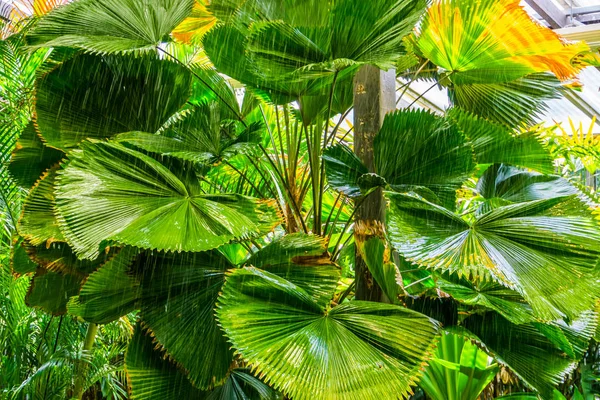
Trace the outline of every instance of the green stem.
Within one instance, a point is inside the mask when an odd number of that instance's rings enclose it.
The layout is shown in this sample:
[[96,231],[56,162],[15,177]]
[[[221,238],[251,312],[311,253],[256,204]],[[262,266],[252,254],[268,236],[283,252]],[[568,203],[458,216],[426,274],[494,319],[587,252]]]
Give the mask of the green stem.
[[[83,396],[86,377],[87,371],[87,363],[81,360],[78,361],[73,394],[74,399],[81,400]],[[82,352],[89,352],[92,350],[95,339],[98,329],[98,325],[93,323],[89,323],[86,335],[83,346]]]

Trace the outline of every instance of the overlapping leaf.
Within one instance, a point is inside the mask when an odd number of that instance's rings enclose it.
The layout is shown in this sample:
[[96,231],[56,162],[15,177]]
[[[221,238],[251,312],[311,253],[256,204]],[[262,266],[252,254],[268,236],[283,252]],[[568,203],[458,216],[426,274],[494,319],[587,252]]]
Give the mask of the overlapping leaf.
[[191,92],[191,74],[175,63],[158,59],[156,55],[149,55],[141,57],[127,56],[107,56],[79,55],[65,62],[38,80],[36,87],[36,121],[39,132],[47,145],[64,150],[72,148],[86,138],[106,138],[122,132],[135,131],[155,132],[187,101]]
[[482,307],[486,309],[493,310],[497,312],[512,323],[521,324],[535,321],[531,308],[519,293],[507,288],[492,281],[488,281],[473,283],[465,279],[450,275],[436,278],[436,282],[439,289],[450,296],[459,303],[469,306],[474,307],[473,313],[479,312]]
[[165,37],[189,15],[194,5],[194,0],[80,0],[55,10],[42,19],[33,32],[29,35],[32,45],[39,47],[77,47],[91,52],[106,53],[138,52],[155,50]]
[[80,290],[78,296],[70,299],[68,306],[69,313],[80,317],[89,322],[100,324],[105,324],[111,322],[136,309],[140,295],[140,281],[130,272],[130,267],[136,256],[137,251],[127,248],[87,277]]
[[206,398],[206,394],[193,386],[187,379],[184,374],[179,371],[175,365],[164,359],[163,355],[156,350],[152,338],[144,333],[138,324],[128,347],[125,359],[130,395],[133,400],[179,400],[183,399],[198,400]]
[[552,394],[555,386],[561,383],[576,365],[575,361],[569,357],[539,329],[533,324],[514,325],[496,313],[487,313],[482,316],[472,316],[465,321],[464,326],[472,332],[492,351],[495,358],[500,362],[509,366],[511,370],[529,386],[537,391],[545,399],[552,399]]
[[579,70],[571,61],[582,52],[590,51],[586,43],[565,44],[556,33],[534,22],[517,0],[486,0],[478,2],[466,2],[458,0],[439,0],[430,7],[421,27],[417,42],[420,50],[426,58],[447,72],[451,81],[455,84],[491,83],[508,82],[530,74],[550,71],[562,80],[573,77]]
[[172,172],[155,160],[143,154],[115,143],[87,142],[82,144],[81,149],[70,152],[68,164],[57,179],[56,205],[63,232],[80,257],[89,258],[98,254],[100,244],[106,240],[149,249],[158,249],[172,251],[202,251],[215,248],[234,239],[249,238],[268,232],[279,223],[279,216],[271,203],[236,195],[203,195],[193,170],[183,169]]
[[599,294],[597,288],[600,231],[588,209],[575,196],[566,196],[507,205],[484,214],[469,222],[441,207],[413,195],[389,194],[392,204],[388,219],[388,231],[394,247],[410,261],[428,267],[458,273],[476,280],[483,280],[489,277],[506,286],[519,292],[532,307],[537,316],[546,320],[577,317],[580,313],[592,308]]
[[59,162],[63,158],[64,153],[58,150],[45,146],[40,138],[35,131],[34,123],[30,123],[24,131],[20,135],[15,150],[12,155],[8,170],[20,185],[27,188],[31,188],[46,170]]
[[[217,68],[244,83],[266,90],[293,97],[305,94],[327,94],[334,78],[340,82],[350,79],[360,64],[375,64],[386,68],[393,67],[395,61],[402,53],[401,39],[409,33],[421,16],[426,2],[398,0],[393,2],[378,0],[366,3],[347,0],[334,3],[311,1],[297,2],[294,6],[286,2],[250,2],[234,4],[217,1],[211,6],[216,15],[223,9],[228,9],[226,19],[232,23],[209,32],[204,41],[207,52]],[[229,43],[225,49],[219,43]],[[312,14],[307,14],[307,10],[313,10]]]
[[504,163],[532,169],[544,173],[553,173],[554,169],[552,157],[548,151],[537,138],[534,132],[528,132],[517,135],[504,126],[487,121],[455,108],[446,113],[450,120],[464,133],[471,143],[478,163],[483,164]]
[[253,123],[245,128],[238,123],[231,121],[223,120],[220,114],[222,110],[218,103],[213,102],[196,107],[190,116],[157,134],[138,132],[132,132],[120,134],[116,137],[116,141],[128,143],[147,151],[179,158],[184,160],[206,164],[212,164],[239,154],[250,154],[258,148],[256,144],[260,139],[261,124]]
[[231,364],[233,354],[214,318],[214,307],[223,283],[225,270],[233,267],[224,257],[216,253],[180,254],[150,257],[138,273],[141,281],[141,309],[140,314],[144,327],[148,328],[160,345],[172,359],[186,371],[188,379],[198,388],[208,389],[221,384],[224,380]]
[[449,126],[443,119],[425,111],[397,111],[386,116],[384,123],[374,142],[376,172],[384,178],[393,189],[404,191],[417,187],[425,187],[437,195],[443,204],[450,208],[454,207],[455,193],[469,176],[474,167],[472,148],[461,132],[455,126]]
[[344,145],[340,144],[329,148],[324,151],[323,160],[326,168],[327,180],[330,186],[336,190],[341,192],[350,197],[356,197],[361,195],[361,189],[359,185],[359,179],[369,172],[359,158],[353,153],[351,149]]
[[53,242],[63,242],[65,239],[59,227],[54,213],[55,199],[54,187],[57,172],[60,167],[57,165],[46,172],[35,185],[28,195],[23,205],[22,214],[17,228],[20,235],[26,239],[31,245],[36,246],[45,245],[49,246]]
[[554,198],[579,194],[578,189],[565,179],[558,176],[546,175],[503,164],[496,164],[489,167],[479,180],[476,187],[478,192],[487,200],[500,199],[508,203],[516,203]]
[[451,333],[443,333],[437,346],[434,358],[429,363],[419,385],[433,400],[470,400],[477,399],[479,395],[492,380],[498,371],[498,365],[489,363],[487,354],[476,345],[461,336]]
[[74,296],[78,293],[82,280],[81,276],[46,271],[44,268],[38,268],[31,282],[29,290],[25,299],[27,306],[39,308],[53,315],[62,315],[66,313],[67,309],[67,304],[70,297]]

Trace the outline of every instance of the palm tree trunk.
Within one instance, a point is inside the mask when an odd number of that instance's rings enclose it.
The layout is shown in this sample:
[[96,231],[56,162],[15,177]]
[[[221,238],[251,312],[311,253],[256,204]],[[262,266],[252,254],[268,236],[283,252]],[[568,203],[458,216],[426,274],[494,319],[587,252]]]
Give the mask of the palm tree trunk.
[[[73,394],[74,399],[81,400],[83,396],[86,377],[87,371],[87,364],[85,361],[79,360],[76,367],[76,374],[74,387]],[[89,352],[93,347],[94,342],[96,334],[98,329],[98,325],[93,323],[89,323],[82,351]]]
[[[354,151],[371,173],[375,171],[373,141],[383,123],[385,114],[395,109],[395,69],[384,72],[373,66],[363,66],[355,77],[354,86]],[[385,220],[385,203],[381,189],[379,189],[364,200],[357,210],[355,220],[355,241],[365,240],[367,235],[380,227]],[[374,280],[361,256],[357,250],[355,266],[356,286],[356,299],[360,300],[381,301],[386,301],[381,289]]]

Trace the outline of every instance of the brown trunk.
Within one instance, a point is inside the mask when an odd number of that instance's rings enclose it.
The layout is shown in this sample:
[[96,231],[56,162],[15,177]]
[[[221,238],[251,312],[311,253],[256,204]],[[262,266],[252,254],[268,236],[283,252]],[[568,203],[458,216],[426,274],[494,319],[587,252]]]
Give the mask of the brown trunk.
[[[375,172],[373,144],[373,140],[381,127],[386,113],[395,109],[395,70],[384,72],[373,66],[363,66],[354,80],[354,151],[371,172]],[[359,207],[356,213],[355,221],[355,240],[366,237],[363,233],[356,230],[362,227],[372,227],[385,221],[385,201],[380,188],[375,192],[370,194]],[[357,251],[355,264],[356,286],[356,300],[385,301],[385,297],[370,273],[360,254]],[[362,199],[358,199],[358,205]]]

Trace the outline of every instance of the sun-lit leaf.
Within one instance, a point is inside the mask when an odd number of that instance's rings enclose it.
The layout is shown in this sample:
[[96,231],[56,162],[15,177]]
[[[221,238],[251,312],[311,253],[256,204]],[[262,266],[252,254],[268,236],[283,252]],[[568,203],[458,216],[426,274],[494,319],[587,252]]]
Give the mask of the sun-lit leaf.
[[36,47],[75,47],[92,52],[103,53],[113,53],[151,51],[155,50],[165,37],[189,15],[194,5],[194,0],[79,0],[54,10],[39,22],[34,30],[29,36],[32,45]]
[[193,169],[180,168],[172,172],[157,161],[141,153],[115,143],[95,142],[82,143],[81,148],[70,152],[67,166],[59,175],[57,181],[56,204],[62,231],[80,257],[89,258],[98,254],[100,245],[104,240],[149,249],[158,249],[172,251],[203,251],[218,247],[232,240],[250,238],[269,232],[279,223],[279,216],[270,202],[237,195],[203,195]]
[[475,2],[456,0],[438,0],[430,8],[420,28],[420,33],[417,40],[418,46],[424,56],[446,72],[450,81],[455,84],[483,83],[505,82],[511,81],[533,73],[552,72],[562,80],[572,78],[580,69],[571,62],[578,55],[589,50],[588,45],[583,42],[568,45],[553,31],[534,21],[520,4],[520,0],[486,0]]
[[229,272],[217,309],[217,318],[238,353],[269,383],[289,396],[299,400],[326,397],[352,399],[377,399],[392,393],[399,397],[405,396],[420,373],[421,364],[428,356],[438,324],[423,315],[398,306],[358,301],[343,304],[326,311],[305,291],[291,282],[268,272],[253,268],[244,268]]
[[213,27],[214,27],[217,21],[215,17],[207,8],[207,4],[210,4],[210,0],[195,0],[193,8],[190,14],[173,30],[172,34],[175,39],[187,43],[200,44],[204,35]]
[[491,364],[488,360],[488,355],[476,345],[461,336],[451,333],[442,333],[433,358],[429,362],[418,385],[434,400],[472,400],[477,399],[479,395],[492,380],[498,371],[498,364]]
[[599,294],[597,290],[600,230],[588,209],[574,196],[565,196],[506,205],[479,216],[470,222],[443,208],[413,195],[393,194],[389,193],[392,206],[388,219],[388,233],[395,248],[410,261],[426,267],[458,273],[479,282],[491,278],[499,283],[520,293],[532,307],[536,316],[547,321],[565,317],[572,318],[592,308]]

